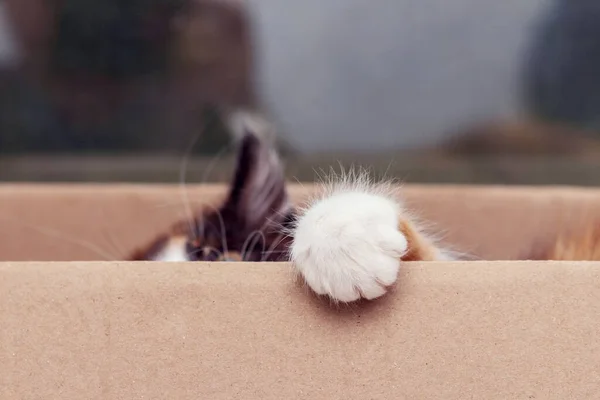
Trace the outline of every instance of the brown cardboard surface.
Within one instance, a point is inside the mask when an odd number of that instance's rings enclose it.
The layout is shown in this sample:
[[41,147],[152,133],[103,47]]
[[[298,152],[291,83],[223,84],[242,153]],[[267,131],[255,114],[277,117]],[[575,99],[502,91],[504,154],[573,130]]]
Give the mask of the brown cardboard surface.
[[[189,185],[185,193],[176,185],[0,185],[0,261],[21,261],[120,260],[135,247],[144,244],[175,221],[185,217],[185,200],[193,210],[218,199],[225,189],[217,185],[196,186]],[[513,259],[521,257],[537,242],[549,238],[559,230],[572,229],[593,218],[600,218],[600,189],[571,188],[567,187],[435,186],[407,185],[403,193],[407,204],[455,249],[483,259]],[[310,187],[291,186],[293,199],[300,201],[311,191]]]
[[0,263],[1,399],[311,399],[600,399],[600,341],[597,336],[600,307],[600,263],[468,262],[415,264],[405,265],[396,292],[380,301],[335,310],[325,301],[308,296],[304,289],[292,283],[286,264],[182,264],[178,265],[110,263]]
[[[177,186],[101,185],[0,185],[0,261],[0,313],[0,400],[9,399],[403,399],[600,399],[600,341],[597,337],[600,308],[600,263],[486,261],[453,263],[406,263],[394,291],[378,301],[335,308],[293,281],[289,264],[213,263],[164,264],[90,260],[117,259],[184,215],[181,192]],[[569,188],[406,186],[406,203],[445,234],[448,242],[481,258],[506,259],[518,257],[537,241],[600,216],[600,190]],[[214,201],[224,188],[216,186],[189,186],[187,197],[197,206]],[[311,188],[292,187],[293,199],[300,200]]]

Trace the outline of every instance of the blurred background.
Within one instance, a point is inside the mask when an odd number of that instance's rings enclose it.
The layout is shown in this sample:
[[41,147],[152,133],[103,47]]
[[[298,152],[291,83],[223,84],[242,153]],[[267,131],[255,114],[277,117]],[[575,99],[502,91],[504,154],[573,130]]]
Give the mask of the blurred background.
[[593,0],[306,0],[295,3],[275,0],[0,0],[0,181],[178,182],[183,165],[189,182],[226,180],[231,171],[230,135],[218,112],[225,109],[258,110],[274,123],[290,179],[313,180],[318,169],[350,163],[372,166],[375,173],[397,177],[406,182],[425,182],[600,185],[600,2]]

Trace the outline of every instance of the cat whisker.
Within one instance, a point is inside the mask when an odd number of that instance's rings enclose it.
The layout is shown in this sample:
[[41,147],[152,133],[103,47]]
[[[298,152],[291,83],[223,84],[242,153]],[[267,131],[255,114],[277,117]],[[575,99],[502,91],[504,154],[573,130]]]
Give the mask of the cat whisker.
[[387,180],[391,178],[388,178],[388,175],[394,161],[395,160],[391,159],[382,175],[381,180]]
[[262,262],[267,262],[266,258],[272,255],[284,255],[287,257],[284,259],[279,259],[275,261],[288,262],[290,257],[289,255],[289,251],[285,250],[280,250],[282,251],[276,251],[260,252],[265,256],[259,261]]
[[293,176],[295,177],[292,177],[292,178],[296,183],[297,184],[301,186],[303,190],[304,189],[305,189],[304,183],[300,181],[297,177]]
[[[186,177],[188,164],[191,157],[193,149],[201,136],[201,132],[200,134],[195,135],[184,155],[182,161],[180,168],[179,178],[180,192],[182,196],[183,204],[185,213],[190,225],[190,229],[195,237],[193,239],[197,239],[196,231],[191,221],[193,220],[193,213],[191,209],[192,200],[190,201],[187,189]],[[217,163],[227,151],[231,148],[231,144],[222,147],[212,158],[203,173],[200,183],[205,183],[208,179],[210,175]],[[200,235],[204,235],[204,226],[202,223],[200,231]]]
[[114,237],[103,230],[102,234],[104,238],[107,243],[111,248],[114,251],[116,251],[116,254],[120,254],[125,255],[126,253],[117,243],[114,239]]
[[[270,216],[266,218],[267,220],[263,226],[263,227],[267,225],[268,224],[272,225],[279,230],[284,229],[285,227],[282,222],[275,221],[272,216]],[[279,218],[284,221],[286,220],[290,213],[289,212],[285,213],[279,210],[273,210],[272,213]],[[290,208],[292,208],[291,205]]]
[[[101,229],[102,235],[106,243],[110,246],[112,251],[116,251],[115,255],[116,254],[120,254],[123,256],[127,255],[130,251],[125,251],[118,243],[118,241],[115,241],[114,236],[110,234],[112,232],[111,228],[106,226]],[[105,214],[105,209],[101,209],[105,221],[110,221],[110,217]]]
[[[232,146],[231,144],[222,147],[212,158],[208,165],[203,173],[200,183],[206,183],[210,174],[213,170],[217,163],[223,156],[226,152],[230,150]],[[202,236],[204,233],[204,225],[202,225]]]
[[253,238],[255,234],[259,232],[260,231],[252,231],[247,237],[242,245],[240,252],[240,254],[243,261],[245,258],[246,247],[249,245],[249,241]]
[[57,238],[85,248],[91,251],[102,258],[106,261],[110,261],[120,259],[116,257],[108,251],[90,242],[73,237],[66,234],[65,233],[50,227],[39,225],[30,224],[14,218],[3,216],[0,219],[7,221],[15,222],[22,226],[47,236]]
[[261,262],[266,260],[267,257],[272,254],[280,254],[285,252],[287,251],[277,251],[273,250],[278,247],[285,238],[285,235],[281,234],[279,234],[277,239],[269,248],[265,253],[265,251],[261,252],[265,256],[261,257]]
[[222,243],[225,255],[228,252],[227,233],[224,221],[222,216],[220,212],[215,206],[209,205],[208,207],[212,208],[218,216],[221,228]]
[[194,235],[194,239],[197,240],[196,232],[193,225],[193,215],[187,190],[186,179],[188,166],[194,147],[202,136],[202,134],[206,127],[206,126],[193,136],[182,158],[179,171],[179,179],[180,193],[182,197],[183,205],[186,219],[189,221],[191,234]]
[[[241,257],[242,261],[246,261],[246,257],[254,248],[259,238],[263,239],[262,240],[262,249],[261,254],[263,250],[264,252],[264,248],[266,241],[266,239],[262,231],[256,230],[249,235],[244,243],[242,247],[241,253]],[[245,247],[251,242],[252,246]],[[252,242],[248,241],[251,239],[255,240]]]
[[196,232],[195,232],[193,224],[193,215],[190,204],[187,190],[186,181],[187,167],[193,150],[196,144],[202,135],[202,130],[195,135],[193,137],[185,152],[180,165],[179,176],[179,181],[180,193],[183,203],[185,217],[188,221],[190,228],[191,234],[194,235],[194,240],[197,240]]

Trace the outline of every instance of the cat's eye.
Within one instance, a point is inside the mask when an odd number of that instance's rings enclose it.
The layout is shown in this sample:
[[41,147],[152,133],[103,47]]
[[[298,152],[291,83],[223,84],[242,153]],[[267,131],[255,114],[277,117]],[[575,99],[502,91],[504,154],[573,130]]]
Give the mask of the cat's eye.
[[193,248],[190,243],[189,247],[192,247],[188,252],[193,260],[198,261],[219,261],[222,256],[222,252],[217,249],[213,247],[207,246],[194,247]]
[[210,247],[206,247],[202,248],[200,253],[201,255],[201,259],[204,261],[218,261],[221,256],[221,251],[220,253],[217,249]]

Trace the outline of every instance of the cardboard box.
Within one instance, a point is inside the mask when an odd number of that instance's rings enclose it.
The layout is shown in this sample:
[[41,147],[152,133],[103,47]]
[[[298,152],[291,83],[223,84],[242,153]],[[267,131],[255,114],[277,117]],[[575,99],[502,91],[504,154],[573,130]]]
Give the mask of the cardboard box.
[[[181,190],[178,186],[4,185],[0,189],[0,277],[0,399],[494,399],[600,399],[600,341],[597,337],[600,312],[600,263],[481,261],[449,263],[406,263],[394,292],[378,301],[335,308],[293,281],[288,264],[202,263],[174,264],[100,261],[103,257],[117,259],[183,215]],[[561,229],[574,229],[600,213],[600,189],[410,186],[405,188],[406,202],[443,231],[448,242],[480,259],[511,260],[528,250],[532,245]],[[188,196],[198,207],[223,193],[219,186],[189,187]],[[294,198],[303,197],[303,189],[294,187]]]

